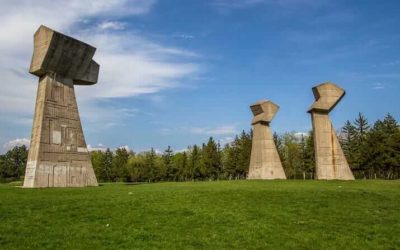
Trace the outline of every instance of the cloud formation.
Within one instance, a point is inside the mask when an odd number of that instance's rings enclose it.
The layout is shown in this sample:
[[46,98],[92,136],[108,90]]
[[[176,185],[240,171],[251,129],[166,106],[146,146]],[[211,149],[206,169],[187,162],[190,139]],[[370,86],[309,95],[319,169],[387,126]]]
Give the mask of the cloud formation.
[[231,9],[238,8],[242,8],[251,7],[256,5],[265,3],[265,0],[214,0],[212,3],[213,6],[220,8],[233,8]]
[[383,84],[379,82],[372,84],[372,89],[375,90],[380,90],[385,89],[385,88],[384,84]]
[[6,151],[11,149],[17,146],[21,146],[25,145],[28,149],[29,148],[30,142],[30,140],[26,138],[16,138],[18,139],[11,140],[7,142],[3,145],[3,149],[7,150]]
[[[118,21],[122,18],[143,15],[149,12],[156,2],[155,0],[103,0],[89,1],[84,4],[79,0],[64,1],[60,0],[41,0],[40,3],[27,0],[20,0],[17,5],[14,0],[4,0],[0,12],[0,21],[2,25],[2,31],[0,35],[0,74],[2,75],[0,99],[0,115],[12,115],[14,120],[26,120],[32,117],[38,78],[27,74],[32,53],[33,34],[41,24],[75,37],[97,47],[97,51],[94,59],[101,65],[98,85],[87,87],[76,87],[77,97],[83,119],[92,118],[99,122],[117,123],[133,113],[130,107],[127,114],[123,113],[129,108],[113,107],[113,98],[130,97],[144,94],[155,93],[170,88],[178,87],[183,79],[199,72],[200,68],[195,61],[198,55],[192,52],[160,44],[134,32],[125,30],[125,22]],[[109,100],[107,107],[101,107],[97,105],[103,100]],[[117,117],[114,112],[123,115]],[[94,118],[92,113],[97,114]]]
[[237,133],[237,129],[236,126],[232,125],[222,125],[224,126],[212,127],[214,128],[206,127],[197,127],[191,128],[188,130],[192,133],[196,134],[213,135],[231,135]]

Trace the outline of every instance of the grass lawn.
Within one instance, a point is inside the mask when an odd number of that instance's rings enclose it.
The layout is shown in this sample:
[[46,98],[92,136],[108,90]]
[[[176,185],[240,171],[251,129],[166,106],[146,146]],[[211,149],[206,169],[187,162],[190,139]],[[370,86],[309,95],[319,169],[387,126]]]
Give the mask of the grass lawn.
[[0,249],[6,249],[152,249],[157,248],[180,249],[283,249],[400,249],[400,181],[356,181],[352,182],[330,181],[223,181],[219,182],[167,183],[133,185],[121,184],[107,184],[94,188],[24,189],[7,185],[0,185]]

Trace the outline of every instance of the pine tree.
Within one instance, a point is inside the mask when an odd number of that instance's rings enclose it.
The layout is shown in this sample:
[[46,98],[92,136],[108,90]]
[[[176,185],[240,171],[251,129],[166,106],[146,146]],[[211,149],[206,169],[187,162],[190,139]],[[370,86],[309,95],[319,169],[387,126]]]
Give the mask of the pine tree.
[[367,120],[363,114],[359,112],[358,116],[354,122],[355,129],[354,144],[354,151],[352,152],[352,156],[349,163],[354,169],[359,170],[365,170],[365,166],[363,164],[364,160],[364,156],[362,151],[361,153],[361,148],[362,148],[368,133],[370,126]]
[[274,142],[276,146],[278,153],[279,156],[282,163],[285,159],[284,158],[284,148],[283,144],[282,139],[276,132],[274,132],[273,137]]
[[304,164],[306,171],[310,176],[311,180],[313,178],[315,171],[316,164],[315,160],[315,156],[314,141],[313,131],[311,131],[308,133],[308,137],[307,135],[305,145],[304,160]]
[[300,152],[300,169],[302,173],[304,181],[306,178],[307,167],[306,164],[306,142],[305,138],[303,134],[301,134],[301,136],[300,141],[298,145]]
[[398,150],[398,139],[399,127],[396,120],[389,114],[388,114],[383,121],[379,120],[375,122],[373,126],[367,134],[360,148],[360,155],[362,155],[361,162],[366,177],[371,178],[392,178],[394,174],[398,172],[399,161]]
[[223,162],[224,166],[224,171],[227,179],[231,180],[237,178],[237,174],[238,153],[238,148],[235,143],[236,142],[233,142],[229,144],[226,144],[223,150],[224,154]]
[[201,150],[197,145],[193,145],[193,147],[189,150],[190,152],[189,160],[188,164],[189,174],[191,180],[200,180],[202,177],[202,170],[201,172],[202,167],[202,163]]
[[355,129],[356,131],[357,139],[361,141],[365,138],[366,133],[367,133],[370,127],[368,123],[368,121],[362,113],[359,113],[358,116],[354,122]]
[[218,179],[220,171],[220,162],[218,150],[218,146],[217,145],[212,137],[210,137],[206,145],[203,145],[203,157],[204,165],[207,171],[207,177],[212,179],[214,180]]
[[240,179],[241,178],[246,178],[247,176],[250,163],[251,152],[252,144],[252,131],[249,132],[251,133],[247,133],[243,130],[237,141],[238,151],[239,157],[238,155],[237,173]]
[[[357,153],[357,147],[358,143],[362,143],[356,141],[357,134],[357,130],[355,126],[354,126],[348,119],[343,127],[342,127],[340,135],[340,142],[344,153],[349,164],[352,169],[356,168],[356,166],[357,162],[355,162],[355,158]],[[360,127],[360,130],[363,131],[365,127]],[[363,125],[364,120],[360,120]]]
[[177,172],[179,172],[178,171],[176,167],[172,162],[173,155],[173,151],[169,145],[166,150],[164,152],[162,156],[163,163],[165,171],[165,175],[167,180],[174,180]]

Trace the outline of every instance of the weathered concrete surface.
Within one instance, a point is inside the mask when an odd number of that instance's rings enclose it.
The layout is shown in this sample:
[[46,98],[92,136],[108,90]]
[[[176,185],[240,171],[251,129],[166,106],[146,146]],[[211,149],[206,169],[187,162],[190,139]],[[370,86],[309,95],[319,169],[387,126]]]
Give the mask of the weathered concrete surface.
[[42,25],[34,35],[34,51],[30,69],[31,73],[40,77],[39,81],[31,140],[24,182],[24,187],[30,188],[41,187],[71,187],[94,186],[98,185],[93,169],[82,130],[74,89],[74,84],[96,84],[98,75],[99,65],[92,60],[95,51],[93,47],[77,40],[54,31]]
[[256,103],[250,106],[254,116],[252,121],[253,129],[253,134],[251,156],[249,170],[248,179],[286,179],[286,178],[276,146],[274,142],[272,133],[269,125],[279,108],[278,106],[270,101],[264,100]]
[[313,88],[314,96],[316,100],[309,110],[311,114],[313,127],[316,167],[316,179],[321,179],[330,180],[334,179],[345,180],[355,180],[338,140],[336,134],[335,130],[329,117],[329,113],[341,99],[345,95],[345,91],[333,83],[328,82],[319,85]]

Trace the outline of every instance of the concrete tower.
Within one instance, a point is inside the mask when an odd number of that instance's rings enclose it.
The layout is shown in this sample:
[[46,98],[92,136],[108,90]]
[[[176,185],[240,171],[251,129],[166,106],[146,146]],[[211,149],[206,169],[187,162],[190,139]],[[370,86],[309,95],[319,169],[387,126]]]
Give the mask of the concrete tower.
[[279,108],[280,107],[270,101],[262,100],[250,106],[252,112],[254,116],[252,121],[253,131],[252,146],[249,170],[248,179],[287,179],[283,169],[276,146],[274,142],[271,130],[269,125]]
[[24,182],[24,187],[30,188],[43,187],[71,187],[94,186],[98,185],[93,169],[82,130],[74,89],[74,85],[91,85],[97,82],[99,66],[92,58],[95,52],[94,47],[50,29],[41,25],[34,35],[34,50],[29,72],[39,77],[39,81],[31,140]]
[[318,85],[312,89],[316,101],[313,104],[308,112],[311,113],[313,128],[316,165],[316,179],[324,179],[329,180],[333,179],[348,180],[355,180],[338,140],[335,130],[329,117],[329,112],[332,110],[345,94],[345,90],[332,83],[328,82]]

